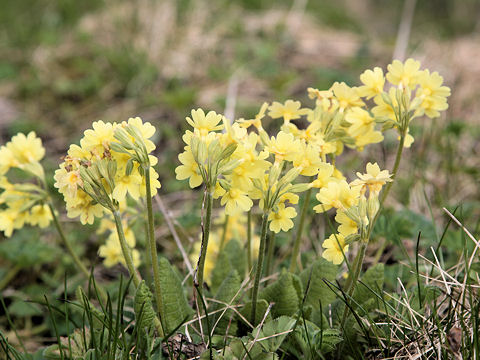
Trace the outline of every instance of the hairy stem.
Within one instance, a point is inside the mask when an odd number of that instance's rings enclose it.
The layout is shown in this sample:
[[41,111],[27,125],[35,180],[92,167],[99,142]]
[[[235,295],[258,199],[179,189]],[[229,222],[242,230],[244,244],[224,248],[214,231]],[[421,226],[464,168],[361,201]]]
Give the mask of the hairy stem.
[[138,272],[135,268],[133,262],[131,251],[126,241],[124,233],[123,226],[121,222],[120,214],[118,210],[114,210],[116,211],[112,211],[114,218],[119,239],[122,251],[130,276],[132,276],[133,282],[136,288],[138,287],[141,281],[141,278]]
[[252,243],[251,245],[252,239],[252,216],[251,211],[250,209],[247,213],[247,259],[248,271],[249,273],[252,268]]
[[[151,188],[150,173],[150,166],[144,168],[146,189],[147,216],[148,222],[148,240],[153,271],[155,293],[155,297],[160,320],[162,324],[162,328],[164,329],[167,324],[164,324],[165,320],[164,313],[165,313],[165,309],[161,292],[161,286],[159,268],[157,251],[154,230],[154,224],[152,202]],[[163,336],[163,330],[161,332],[161,336]]]
[[298,260],[303,230],[307,212],[309,206],[312,190],[310,187],[305,194],[304,201],[301,212],[300,219],[298,224],[294,242],[294,245],[291,258],[289,270],[291,273],[295,272]]
[[252,294],[252,302],[251,315],[250,317],[252,326],[255,326],[256,320],[256,307],[258,295],[259,284],[262,273],[265,253],[268,218],[269,212],[264,212],[262,219],[261,234],[259,251],[258,258],[256,264],[256,269],[254,282]]
[[195,277],[195,286],[198,286],[201,294],[202,292],[204,281],[204,270],[208,244],[211,222],[213,195],[207,188],[204,197],[204,204],[206,212],[204,217],[202,217],[202,238],[200,255],[198,260],[197,269]]
[[[354,291],[356,287],[356,284],[359,278],[365,256],[367,245],[368,247],[368,238],[361,241],[360,247],[359,251],[356,256],[348,278],[346,284],[346,294],[348,295],[346,301],[348,302],[353,295]],[[346,305],[345,307],[340,328],[343,328],[348,315],[349,309]]]
[[266,268],[266,276],[272,275],[271,274],[273,270],[273,256],[275,245],[275,234],[274,232],[270,232],[268,236],[268,247],[267,251]]
[[[365,256],[366,249],[376,222],[381,211],[385,200],[389,193],[397,174],[400,163],[405,141],[406,131],[404,131],[401,135],[392,172],[392,182],[387,183],[386,187],[382,193],[380,200],[380,207],[374,218],[369,225],[367,236],[361,240],[361,243],[359,251],[354,260],[353,265],[346,282],[346,286],[345,286],[348,297],[346,301],[352,296],[356,287],[360,274]],[[349,312],[348,307],[345,306],[341,324],[341,328],[343,328]]]

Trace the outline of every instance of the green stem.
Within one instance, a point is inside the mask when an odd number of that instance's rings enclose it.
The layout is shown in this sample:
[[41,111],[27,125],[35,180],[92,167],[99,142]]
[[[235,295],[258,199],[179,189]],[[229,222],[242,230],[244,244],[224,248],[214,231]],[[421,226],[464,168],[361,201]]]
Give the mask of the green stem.
[[197,266],[197,270],[195,278],[195,286],[200,288],[200,294],[202,292],[204,281],[204,270],[208,244],[211,222],[213,198],[212,194],[207,187],[204,197],[204,205],[206,209],[206,213],[202,221],[202,237],[201,250]]
[[[154,230],[154,224],[152,202],[151,188],[150,173],[150,166],[144,168],[146,188],[147,217],[148,219],[148,240],[153,271],[155,294],[157,309],[159,313],[159,317],[162,324],[162,329],[166,328],[165,327],[165,315],[164,317],[165,309],[161,292],[161,285],[157,251]],[[163,336],[164,331],[162,330],[160,336]]]
[[[350,275],[347,280],[346,285],[346,294],[348,295],[346,300],[348,303],[353,295],[354,291],[356,287],[356,284],[359,278],[365,256],[366,250],[368,243],[368,238],[364,240],[361,240],[359,252],[357,254],[354,260],[353,266],[352,266]],[[345,307],[340,328],[343,328],[349,312],[349,308],[345,305]]]
[[225,220],[223,225],[222,236],[219,249],[220,249],[220,251],[224,248],[226,239],[226,236],[228,228],[229,215],[225,215]]
[[405,141],[406,133],[403,133],[399,136],[401,136],[399,144],[397,150],[394,166],[392,171],[392,175],[391,177],[392,181],[388,183],[387,184],[383,192],[382,193],[380,201],[380,206],[381,208],[383,204],[388,195],[396,177],[401,160],[403,150]]
[[270,232],[268,236],[268,247],[267,251],[266,270],[266,276],[267,276],[271,275],[273,266],[273,256],[275,245],[275,235],[277,235],[273,232]]
[[297,227],[297,231],[295,236],[294,245],[291,258],[289,270],[291,273],[295,272],[298,260],[301,241],[304,225],[309,206],[312,190],[310,187],[305,194],[304,202],[302,208],[299,222]]
[[265,246],[267,231],[269,211],[265,211],[262,218],[261,234],[259,251],[258,258],[256,264],[256,270],[253,288],[252,295],[252,300],[251,317],[250,317],[252,326],[255,326],[256,320],[256,309],[258,293],[259,284],[262,273],[263,264],[265,253]]
[[252,268],[252,243],[251,245],[252,239],[252,216],[251,211],[250,209],[247,213],[247,257],[248,273]]
[[123,228],[121,221],[120,214],[118,210],[112,211],[114,218],[119,239],[122,251],[126,264],[128,270],[130,275],[133,279],[133,282],[136,288],[138,287],[141,281],[141,278],[138,272],[135,268],[133,262],[131,251],[126,241]]
[[[392,181],[387,184],[386,187],[382,193],[380,201],[380,207],[374,218],[369,225],[368,232],[364,240],[362,239],[359,251],[354,260],[352,268],[347,279],[345,287],[348,297],[346,301],[352,296],[356,287],[360,274],[365,256],[367,246],[371,236],[371,234],[379,215],[383,207],[384,202],[389,193],[397,174],[400,163],[405,141],[406,129],[401,135],[392,172]],[[344,326],[349,310],[346,305],[345,308],[342,319],[341,328]]]

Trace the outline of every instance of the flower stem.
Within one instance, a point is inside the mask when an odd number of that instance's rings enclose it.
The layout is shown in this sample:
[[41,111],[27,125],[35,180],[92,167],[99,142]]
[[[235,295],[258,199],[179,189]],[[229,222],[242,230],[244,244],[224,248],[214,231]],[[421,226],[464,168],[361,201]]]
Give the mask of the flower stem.
[[265,253],[268,218],[269,212],[265,211],[262,218],[261,234],[259,252],[257,261],[256,265],[256,269],[254,282],[252,294],[252,300],[251,317],[250,317],[252,326],[255,326],[256,320],[256,309],[258,293],[259,284],[262,273],[263,268],[263,264]]
[[[48,205],[52,216],[55,227],[59,235],[60,239],[62,243],[65,247],[72,258],[78,269],[82,272],[86,279],[89,279],[91,275],[89,271],[75,252],[70,243],[66,238],[64,230],[59,221],[52,203],[50,202]],[[97,288],[102,301],[106,302],[108,297],[105,291],[102,287],[97,284]]]
[[395,160],[393,169],[392,170],[392,175],[391,177],[392,181],[387,183],[386,187],[382,193],[380,200],[380,206],[381,208],[383,204],[388,195],[396,177],[401,160],[402,155],[404,147],[405,140],[406,134],[402,132],[398,146]]
[[[166,326],[164,317],[165,309],[161,292],[161,286],[159,268],[157,251],[154,230],[154,224],[152,202],[151,188],[150,173],[150,166],[144,168],[146,189],[147,216],[148,220],[148,240],[153,271],[155,293],[155,297],[160,320],[162,324],[162,330]],[[160,335],[163,336],[164,331],[162,331]]]
[[229,215],[225,215],[225,218],[223,226],[222,235],[219,249],[222,251],[225,245],[226,237],[228,229]]
[[[401,135],[397,150],[396,156],[392,172],[392,181],[387,184],[386,187],[382,193],[380,200],[380,207],[374,218],[369,225],[368,232],[364,240],[362,239],[359,251],[355,257],[351,272],[350,272],[345,285],[347,296],[346,302],[352,296],[356,287],[360,274],[365,256],[367,246],[369,242],[374,226],[383,207],[384,202],[388,195],[395,179],[397,174],[401,159],[405,141],[406,131],[401,134]],[[341,328],[343,328],[348,315],[349,310],[347,306],[345,306],[341,324]]]
[[250,209],[247,213],[247,259],[248,271],[249,273],[252,268],[252,243],[251,245],[252,239],[252,216],[251,211]]
[[[348,302],[353,295],[354,291],[356,287],[356,284],[359,278],[365,256],[366,250],[368,243],[368,238],[361,241],[360,248],[354,260],[353,267],[352,265],[351,271],[345,285],[346,289],[346,293],[348,296],[346,300]],[[340,328],[344,329],[345,322],[348,315],[349,309],[345,304],[345,307]]]
[[273,256],[275,245],[275,234],[274,232],[270,232],[268,236],[268,247],[267,251],[266,268],[266,276],[267,276],[271,275],[273,266]]
[[308,211],[312,189],[310,187],[305,194],[304,201],[302,208],[299,222],[297,227],[297,231],[295,236],[294,245],[291,258],[289,270],[291,273],[295,272],[298,260],[301,241],[304,226],[306,215]]
[[204,282],[204,270],[208,244],[211,222],[213,196],[207,187],[204,197],[204,204],[206,211],[205,216],[202,216],[202,236],[201,249],[194,281],[196,287],[200,288],[200,293],[202,293],[203,286]]
[[133,262],[131,251],[126,241],[124,233],[123,226],[121,222],[120,214],[118,210],[112,211],[114,218],[119,239],[122,251],[126,264],[128,270],[130,275],[133,279],[133,282],[136,288],[138,287],[141,281],[141,278],[138,272],[135,268]]

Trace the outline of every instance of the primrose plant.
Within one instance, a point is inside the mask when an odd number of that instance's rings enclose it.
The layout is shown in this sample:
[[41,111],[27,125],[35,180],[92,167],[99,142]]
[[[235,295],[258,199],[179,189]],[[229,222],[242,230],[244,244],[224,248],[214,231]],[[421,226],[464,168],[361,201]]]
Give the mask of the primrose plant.
[[[137,295],[144,302],[135,307],[136,317],[143,309],[148,316],[149,322],[138,321],[149,328],[147,335],[164,341],[182,325],[186,335],[191,329],[203,335],[207,331],[210,356],[214,347],[226,347],[231,355],[238,350],[231,336],[220,345],[210,338],[221,328],[222,319],[218,312],[218,303],[239,304],[239,310],[226,309],[233,337],[249,331],[260,331],[256,326],[266,321],[279,321],[268,326],[288,325],[293,334],[325,327],[323,317],[303,318],[304,326],[297,326],[309,290],[304,272],[298,273],[303,232],[311,208],[316,213],[335,211],[336,230],[323,240],[321,257],[332,266],[346,262],[348,271],[344,285],[345,293],[351,298],[355,291],[373,229],[397,174],[403,151],[414,142],[408,128],[414,119],[422,117],[437,118],[446,108],[450,92],[439,73],[421,69],[418,61],[409,59],[402,63],[397,60],[388,65],[386,75],[379,66],[360,75],[361,86],[355,87],[336,82],[327,90],[308,88],[308,95],[313,104],[310,108],[294,100],[263,104],[254,119],[229,119],[213,111],[193,110],[186,120],[190,128],[183,134],[184,150],[178,157],[180,164],[175,171],[177,180],[187,180],[191,188],[203,187],[203,195],[200,242],[193,247],[198,251],[189,257],[197,262],[192,282],[180,282],[177,273],[164,258],[158,259],[152,200],[160,187],[159,176],[154,168],[158,160],[153,154],[155,127],[137,117],[118,123],[96,121],[79,142],[70,146],[54,177],[54,186],[63,197],[68,218],[78,218],[83,225],[101,221],[97,233],[110,232],[106,243],[99,246],[98,252],[107,267],[120,263],[127,268]],[[0,229],[7,236],[26,225],[46,227],[53,221],[61,240],[81,273],[88,278],[91,272],[73,249],[62,227],[40,162],[46,153],[40,139],[32,132],[27,135],[18,134],[0,149]],[[361,152],[367,146],[380,143],[389,129],[399,134],[397,152],[391,171],[382,168],[375,162],[367,162],[365,173],[342,169],[338,160],[347,150]],[[271,276],[276,235],[294,229],[294,220],[297,224],[291,240],[289,267],[281,271],[278,279],[262,289],[262,277]],[[193,312],[185,297],[192,284],[197,317],[189,321]],[[139,270],[141,263],[145,263],[148,274],[153,273],[152,293]],[[10,169],[22,171],[32,181],[22,182]],[[345,306],[339,329],[343,329],[351,308]],[[283,295],[291,286],[297,294],[282,303]],[[145,254],[135,240],[143,235],[146,239]],[[145,223],[144,232],[134,232],[134,224],[140,221]],[[220,273],[216,262],[234,271],[229,274]],[[301,348],[302,342],[294,334],[285,341],[296,341]],[[99,286],[102,301],[107,301],[109,295]],[[219,215],[214,219],[216,199],[219,204]],[[279,316],[290,316],[297,321],[280,320]],[[258,350],[250,340],[245,343],[254,351]],[[236,248],[234,257],[224,255]],[[269,301],[275,303],[269,316]],[[319,352],[331,351],[319,345]],[[245,254],[246,263],[238,266]],[[297,209],[301,195],[302,207]],[[291,309],[292,301],[299,305]],[[244,241],[235,245],[235,239]]]

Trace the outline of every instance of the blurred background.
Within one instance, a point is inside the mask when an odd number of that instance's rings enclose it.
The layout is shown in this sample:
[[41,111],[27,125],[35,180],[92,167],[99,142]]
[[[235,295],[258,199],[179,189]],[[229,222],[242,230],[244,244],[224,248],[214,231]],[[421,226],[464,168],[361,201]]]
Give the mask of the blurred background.
[[[438,244],[439,229],[448,221],[441,207],[458,208],[457,215],[475,235],[480,227],[479,177],[480,165],[480,0],[335,0],[123,0],[2,0],[0,8],[0,144],[5,143],[14,133],[35,130],[43,140],[48,154],[44,163],[53,184],[52,176],[69,144],[77,142],[94,120],[122,121],[138,115],[157,126],[156,151],[164,201],[178,223],[191,231],[190,241],[198,235],[199,212],[201,195],[187,190],[187,182],[175,181],[174,168],[178,165],[177,156],[183,146],[181,139],[190,110],[199,107],[224,113],[231,118],[248,118],[256,114],[263,102],[283,101],[289,97],[311,106],[305,90],[309,87],[327,89],[336,81],[344,81],[351,85],[359,85],[359,76],[365,69],[380,66],[384,68],[395,58],[413,57],[421,61],[423,67],[440,73],[452,91],[447,112],[436,120],[416,119],[410,128],[416,142],[406,152],[389,203],[397,212],[386,212],[386,221],[378,223],[379,233],[412,254],[418,230],[422,231],[425,249]],[[21,321],[34,350],[45,339],[31,336],[45,333],[42,308],[20,299],[41,297],[49,287],[54,297],[62,294],[65,269],[72,269],[71,259],[56,245],[56,233],[43,234],[39,243],[40,230],[27,228],[18,231],[12,238],[0,240],[0,280],[15,270],[12,280],[2,282],[10,313],[15,321]],[[397,140],[393,133],[380,145],[373,145],[361,153],[347,152],[344,167],[352,177],[368,161],[377,161],[382,168],[391,168]],[[100,241],[92,228],[80,232],[73,222],[69,234],[78,253],[96,262],[102,279],[117,278],[120,265],[109,272],[101,268],[97,252]],[[165,255],[176,253],[176,247],[159,215],[157,232]],[[442,244],[453,252],[461,252],[465,239],[458,227],[454,229]],[[402,261],[402,255],[389,245],[382,259],[385,263]],[[314,248],[318,248],[321,240],[316,230],[309,234]],[[72,274],[70,290],[83,279]],[[288,234],[279,243],[286,249],[290,246]],[[397,268],[391,267],[392,276],[392,288],[398,273]]]
[[[255,114],[262,102],[294,98],[310,104],[306,96],[307,86],[326,89],[336,80],[356,85],[363,70],[375,66],[385,67],[393,58],[416,57],[426,67],[439,72],[453,90],[448,115],[433,122],[416,123],[412,130],[417,140],[411,152],[423,155],[433,173],[425,173],[420,177],[441,187],[440,195],[428,188],[429,195],[449,198],[449,192],[466,200],[478,191],[473,181],[453,188],[448,175],[456,174],[455,169],[446,169],[441,177],[436,173],[439,167],[462,167],[463,172],[478,174],[477,145],[480,84],[480,0],[390,0],[234,0],[140,0],[136,1],[102,0],[2,0],[0,15],[0,130],[2,143],[17,132],[35,130],[44,140],[52,168],[56,167],[68,144],[77,141],[94,120],[121,121],[135,115],[152,122],[159,130],[160,172],[166,193],[184,187],[184,183],[172,182],[176,156],[181,148],[180,136],[185,125],[184,119],[192,108],[201,107],[227,113],[231,117],[248,117]],[[420,152],[435,150],[421,139],[427,127],[427,141],[437,148],[434,155]]]

